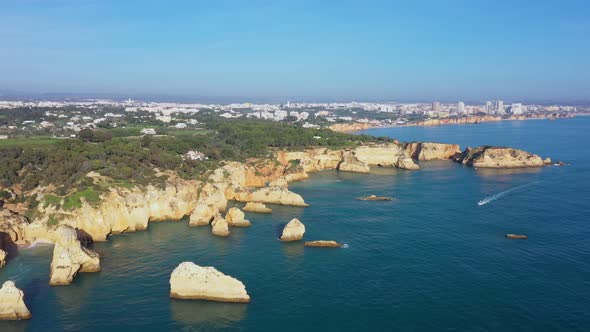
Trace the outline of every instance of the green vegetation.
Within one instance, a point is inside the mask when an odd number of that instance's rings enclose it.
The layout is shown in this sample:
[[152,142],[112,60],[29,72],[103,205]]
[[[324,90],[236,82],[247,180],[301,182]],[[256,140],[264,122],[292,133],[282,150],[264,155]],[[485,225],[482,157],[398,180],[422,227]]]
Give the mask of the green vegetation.
[[63,141],[65,139],[59,139],[50,137],[46,137],[38,136],[39,137],[22,138],[8,139],[0,140],[0,148],[4,147],[19,146],[37,146],[35,145],[41,146],[55,144]]
[[[58,205],[63,200],[63,209],[73,209],[81,206],[82,199],[92,204],[100,201],[100,194],[112,186],[131,188],[137,185],[165,183],[165,177],[155,177],[156,171],[172,170],[184,178],[200,178],[209,171],[216,168],[222,160],[244,161],[248,158],[268,156],[271,150],[276,148],[297,149],[315,146],[338,148],[352,146],[367,142],[389,140],[369,136],[338,133],[323,129],[307,129],[294,125],[262,121],[236,120],[229,121],[211,120],[205,130],[169,130],[169,135],[137,137],[133,140],[125,134],[134,133],[137,128],[128,128],[126,132],[109,129],[80,131],[77,139],[52,140],[60,143],[43,145],[25,144],[0,146],[0,187],[10,187],[19,183],[25,192],[39,186],[53,184],[57,189],[54,195],[46,195],[44,204]],[[209,160],[185,160],[181,157],[193,149],[205,154]],[[96,184],[86,174],[92,171],[111,179],[108,183]]]

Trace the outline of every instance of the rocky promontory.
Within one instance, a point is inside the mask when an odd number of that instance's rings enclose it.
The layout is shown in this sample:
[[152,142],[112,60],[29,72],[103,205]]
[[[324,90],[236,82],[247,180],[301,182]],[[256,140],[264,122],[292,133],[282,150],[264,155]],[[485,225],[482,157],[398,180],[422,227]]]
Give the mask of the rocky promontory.
[[27,319],[31,318],[31,314],[24,302],[24,292],[18,289],[13,281],[6,281],[0,289],[0,320],[16,320]]
[[404,146],[406,152],[414,159],[422,161],[437,160],[441,160],[450,159],[461,152],[460,148],[458,144],[450,144],[427,142],[414,142],[410,143],[405,143]]
[[62,225],[55,231],[56,237],[56,241],[53,253],[53,258],[51,263],[50,278],[50,285],[70,285],[78,272],[96,272],[100,271],[100,264],[99,255],[95,252],[84,247],[79,240],[76,230],[71,227],[66,225]]
[[543,160],[540,156],[522,150],[505,147],[482,146],[475,148],[468,148],[463,152],[455,156],[454,160],[460,163],[478,168],[514,168],[537,167],[541,167],[545,165]]
[[191,262],[183,262],[175,268],[170,277],[170,298],[206,300],[224,302],[242,302],[246,303],[250,301],[250,297],[247,292],[244,284],[240,281],[217,270],[213,267],[203,267]]

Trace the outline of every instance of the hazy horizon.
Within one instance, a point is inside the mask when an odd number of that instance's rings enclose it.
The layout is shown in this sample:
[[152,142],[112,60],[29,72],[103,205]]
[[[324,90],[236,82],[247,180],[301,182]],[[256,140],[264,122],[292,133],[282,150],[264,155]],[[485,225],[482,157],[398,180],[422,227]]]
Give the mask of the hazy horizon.
[[6,0],[0,6],[0,95],[99,95],[120,97],[171,98],[242,101],[330,101],[334,100],[383,101],[480,101],[497,99],[535,103],[588,103],[590,87],[590,46],[588,42],[590,5],[580,0],[554,1],[497,1],[486,3],[429,0],[409,2],[373,1],[215,1],[175,1],[167,2],[72,0]]

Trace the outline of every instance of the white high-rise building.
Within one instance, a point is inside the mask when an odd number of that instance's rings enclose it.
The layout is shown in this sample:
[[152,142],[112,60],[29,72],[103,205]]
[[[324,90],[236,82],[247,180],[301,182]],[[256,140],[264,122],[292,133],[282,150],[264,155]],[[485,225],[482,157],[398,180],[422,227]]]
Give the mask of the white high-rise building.
[[487,114],[491,114],[494,110],[493,107],[493,103],[490,101],[486,101],[485,110],[485,111]]
[[435,112],[440,112],[440,103],[437,101],[436,101],[432,103],[432,111]]
[[464,114],[465,112],[465,106],[464,102],[461,101],[457,103],[457,113],[460,114]]
[[502,100],[498,100],[496,103],[496,114],[502,115],[506,113],[505,112],[504,105]]
[[511,108],[511,113],[515,115],[519,115],[524,113],[523,107],[522,103],[512,103]]

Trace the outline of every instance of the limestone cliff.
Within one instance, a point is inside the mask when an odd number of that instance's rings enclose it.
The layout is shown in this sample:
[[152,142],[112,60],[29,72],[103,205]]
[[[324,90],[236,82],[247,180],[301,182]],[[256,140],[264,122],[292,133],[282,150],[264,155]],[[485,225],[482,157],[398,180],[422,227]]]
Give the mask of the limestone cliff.
[[463,164],[480,168],[513,168],[536,167],[540,167],[545,165],[542,158],[540,156],[518,149],[503,147],[482,146],[475,148],[468,148],[462,153],[454,157],[454,160]]
[[55,230],[56,239],[50,273],[50,285],[69,285],[78,272],[96,272],[100,271],[100,263],[98,254],[82,246],[79,240],[76,230],[71,227],[66,225],[62,225]]
[[404,148],[408,155],[414,159],[422,161],[437,160],[441,160],[450,159],[461,152],[460,148],[458,144],[448,144],[428,142],[413,142],[404,144]]
[[354,152],[350,151],[345,153],[344,154],[341,162],[339,163],[338,168],[339,171],[344,171],[360,173],[369,173],[370,169],[369,165],[364,161],[359,160],[356,156]]

